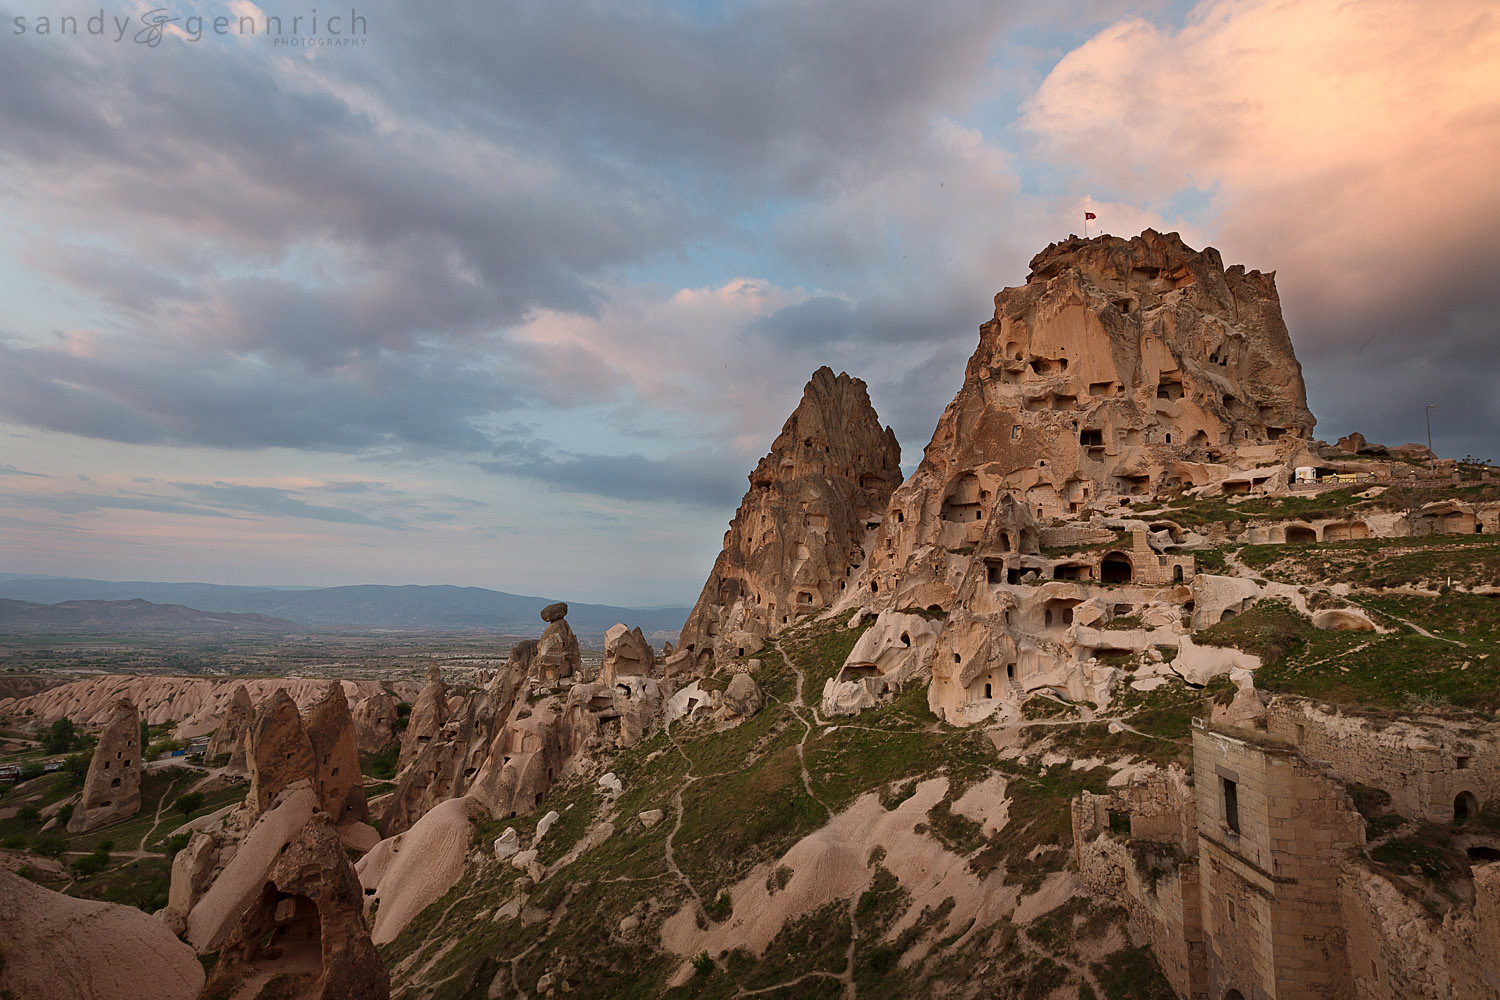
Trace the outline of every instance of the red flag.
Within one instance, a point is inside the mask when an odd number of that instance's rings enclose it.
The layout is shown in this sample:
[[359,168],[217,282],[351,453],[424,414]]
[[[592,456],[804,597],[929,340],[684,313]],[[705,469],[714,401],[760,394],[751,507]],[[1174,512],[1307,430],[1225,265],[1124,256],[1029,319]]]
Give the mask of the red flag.
[[1085,212],[1084,214],[1086,220],[1093,220],[1097,218],[1096,214],[1092,212]]

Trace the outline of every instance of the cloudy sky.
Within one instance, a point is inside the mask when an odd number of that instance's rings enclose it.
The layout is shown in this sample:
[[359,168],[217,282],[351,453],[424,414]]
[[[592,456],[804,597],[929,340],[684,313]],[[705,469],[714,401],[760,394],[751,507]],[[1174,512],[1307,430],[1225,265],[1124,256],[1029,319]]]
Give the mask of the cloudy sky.
[[[0,3],[0,571],[256,584],[451,583],[638,606],[693,600],[752,468],[819,364],[861,376],[913,464],[954,391],[996,290],[1021,282],[1034,252],[1077,229],[1087,208],[1114,234],[1170,228],[1249,267],[1275,271],[1323,439],[1359,429],[1374,441],[1423,440],[1426,402],[1441,455],[1500,457],[1500,9],[1470,0],[1212,0],[1202,3],[803,0],[360,2],[350,8],[309,2]],[[356,45],[291,46],[266,35],[268,15],[318,41],[337,30]]]

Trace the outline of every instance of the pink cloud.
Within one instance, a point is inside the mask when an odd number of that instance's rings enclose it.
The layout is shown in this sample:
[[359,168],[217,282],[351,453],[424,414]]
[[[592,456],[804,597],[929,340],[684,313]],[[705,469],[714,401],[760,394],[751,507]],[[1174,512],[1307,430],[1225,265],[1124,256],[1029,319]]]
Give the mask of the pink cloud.
[[1392,303],[1474,286],[1477,260],[1500,219],[1500,86],[1500,15],[1463,0],[1347,3],[1342,0],[1219,0],[1196,7],[1180,31],[1164,30],[1139,19],[1121,20],[1060,60],[1028,106],[1023,120],[1050,159],[1077,164],[1087,179],[1149,204],[1190,186],[1213,195],[1215,242],[1229,259],[1284,271],[1283,290],[1293,289],[1310,316],[1384,308]]

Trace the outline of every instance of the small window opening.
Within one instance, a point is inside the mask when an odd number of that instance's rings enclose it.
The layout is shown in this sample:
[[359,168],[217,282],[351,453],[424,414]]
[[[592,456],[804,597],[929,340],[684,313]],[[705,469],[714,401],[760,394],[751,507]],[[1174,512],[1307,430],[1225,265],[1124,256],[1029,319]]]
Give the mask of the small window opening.
[[1222,778],[1224,819],[1229,830],[1237,834],[1240,832],[1240,826],[1237,799],[1237,783],[1227,778]]

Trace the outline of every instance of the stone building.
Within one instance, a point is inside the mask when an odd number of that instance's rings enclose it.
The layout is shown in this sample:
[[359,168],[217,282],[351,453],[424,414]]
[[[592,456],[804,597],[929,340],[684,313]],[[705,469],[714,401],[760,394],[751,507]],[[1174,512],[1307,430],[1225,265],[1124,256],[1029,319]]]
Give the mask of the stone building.
[[1204,937],[1205,981],[1211,998],[1345,997],[1352,993],[1344,923],[1338,900],[1341,857],[1348,849],[1364,845],[1364,821],[1342,786],[1321,768],[1306,761],[1286,741],[1234,735],[1210,729],[1198,719],[1193,734],[1198,826],[1199,903]]
[[[1075,855],[1086,892],[1127,909],[1132,937],[1150,948],[1177,994],[1187,1000],[1441,1000],[1500,999],[1500,861],[1483,830],[1458,837],[1471,813],[1456,816],[1447,797],[1459,784],[1476,812],[1494,793],[1491,731],[1445,718],[1374,720],[1345,715],[1304,699],[1278,698],[1267,707],[1269,731],[1216,726],[1194,720],[1192,775],[1174,768],[1147,772],[1107,795],[1083,794],[1071,804]],[[1365,823],[1347,789],[1364,784],[1391,796],[1390,808],[1414,820],[1451,823],[1458,845],[1469,847],[1471,884],[1443,914],[1436,913],[1371,859]]]

